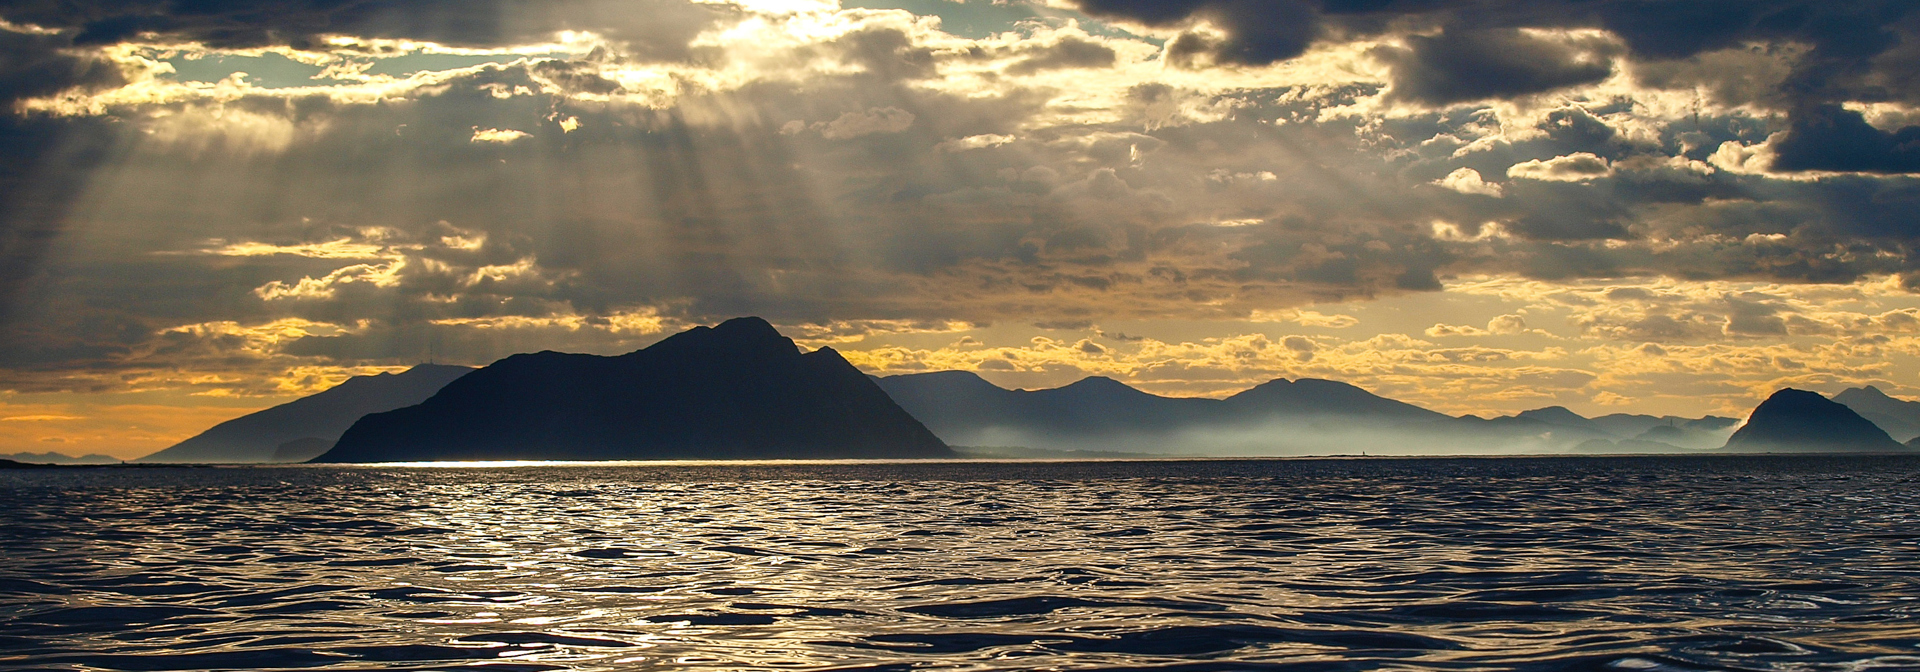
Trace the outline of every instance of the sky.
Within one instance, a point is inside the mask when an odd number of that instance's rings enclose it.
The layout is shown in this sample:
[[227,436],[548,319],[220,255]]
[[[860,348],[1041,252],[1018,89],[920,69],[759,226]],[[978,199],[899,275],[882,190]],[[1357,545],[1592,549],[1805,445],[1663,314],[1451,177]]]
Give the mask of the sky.
[[18,0],[0,5],[0,450],[142,456],[227,419],[364,375],[430,361],[478,365],[524,350],[625,353],[691,326],[759,314],[807,347],[833,347],[874,375],[966,368],[1006,387],[1043,388],[1101,374],[1165,396],[1222,396],[1276,377],[1337,379],[1444,412],[1489,415],[1560,404],[1583,414],[1739,415],[1785,385],[1831,393],[1869,383],[1899,397],[1920,395],[1920,6],[1909,1],[1513,0],[709,0]]

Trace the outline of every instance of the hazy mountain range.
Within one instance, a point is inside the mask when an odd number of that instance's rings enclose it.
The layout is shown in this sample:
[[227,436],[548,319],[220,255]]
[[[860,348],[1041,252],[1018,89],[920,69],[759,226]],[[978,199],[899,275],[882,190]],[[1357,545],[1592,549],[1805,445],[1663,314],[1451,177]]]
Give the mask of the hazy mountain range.
[[[1060,451],[1124,451],[1137,453],[1244,455],[1470,452],[1646,452],[1658,446],[1662,453],[1721,447],[1738,420],[1711,416],[1694,419],[1617,414],[1588,419],[1558,405],[1499,418],[1453,417],[1381,396],[1349,384],[1320,379],[1273,380],[1223,399],[1161,397],[1104,377],[1091,377],[1061,388],[1029,391],[1003,389],[970,372],[947,371],[876,378],[884,390],[949,444],[965,446],[1013,446]],[[1637,441],[1624,447],[1612,442]]]
[[[1335,381],[1274,379],[1223,399],[1162,397],[1099,376],[1051,390],[1003,389],[971,372],[949,371],[880,377],[862,375],[829,347],[805,354],[761,319],[744,318],[671,336],[649,348],[616,357],[541,352],[510,357],[485,368],[422,365],[399,374],[356,377],[323,392],[220,424],[140,462],[408,461],[446,459],[633,459],[787,457],[940,457],[952,455],[946,445],[970,447],[971,454],[1107,456],[1133,454],[1233,455],[1485,453],[1664,453],[1706,451],[1894,451],[1920,436],[1920,403],[1890,397],[1873,387],[1851,388],[1829,400],[1816,393],[1784,389],[1757,407],[1749,420],[1618,414],[1587,418],[1558,405],[1501,417],[1449,416]],[[111,458],[24,454],[0,457],[23,462],[108,462]]]

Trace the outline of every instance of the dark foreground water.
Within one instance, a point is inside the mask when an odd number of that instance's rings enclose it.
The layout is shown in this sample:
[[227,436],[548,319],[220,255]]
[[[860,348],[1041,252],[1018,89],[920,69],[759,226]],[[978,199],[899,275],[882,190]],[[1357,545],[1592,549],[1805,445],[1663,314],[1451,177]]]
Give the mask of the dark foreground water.
[[1368,670],[1373,669],[1819,670],[1920,669],[1920,457],[1722,457],[545,467],[0,470],[0,667],[11,669],[920,669]]

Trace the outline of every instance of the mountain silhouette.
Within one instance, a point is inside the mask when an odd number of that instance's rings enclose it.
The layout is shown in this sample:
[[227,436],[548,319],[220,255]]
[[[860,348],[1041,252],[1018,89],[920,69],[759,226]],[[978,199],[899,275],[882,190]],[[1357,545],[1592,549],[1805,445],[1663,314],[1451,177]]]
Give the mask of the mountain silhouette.
[[1899,399],[1887,395],[1876,387],[1870,386],[1846,389],[1833,397],[1833,401],[1847,406],[1885,431],[1896,441],[1906,441],[1920,436],[1920,402]]
[[1903,446],[1889,437],[1887,433],[1846,406],[1809,391],[1786,388],[1775,393],[1755,408],[1745,425],[1733,434],[1721,450],[1747,452],[1879,452],[1904,450]]
[[365,462],[522,459],[597,460],[777,458],[918,458],[954,456],[951,449],[830,347],[804,354],[763,319],[748,317],[682,332],[639,351],[613,357],[545,352],[510,356],[464,377],[417,405],[362,417],[317,462]]
[[179,463],[251,463],[300,460],[275,459],[276,451],[285,443],[303,439],[334,440],[363,415],[414,405],[430,397],[448,383],[473,371],[470,367],[422,364],[398,374],[383,373],[372,376],[357,376],[323,392],[221,423],[201,433],[164,450],[136,459],[137,462]]

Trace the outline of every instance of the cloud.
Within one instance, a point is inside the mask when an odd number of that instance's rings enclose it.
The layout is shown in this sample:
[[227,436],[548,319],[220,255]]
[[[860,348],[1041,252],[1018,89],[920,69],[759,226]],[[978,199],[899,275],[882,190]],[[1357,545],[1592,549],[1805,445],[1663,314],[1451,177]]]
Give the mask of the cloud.
[[1110,68],[1117,62],[1117,52],[1107,45],[1079,37],[1067,36],[1052,45],[1026,50],[1026,57],[1007,68],[1008,74],[1023,75],[1048,70],[1075,68]]
[[[386,247],[378,244],[357,241],[353,238],[342,237],[318,243],[299,243],[283,245],[252,241],[220,244],[205,250],[206,254],[222,256],[249,257],[283,255],[321,259],[374,259],[381,258]],[[377,237],[381,232],[372,230],[369,237]]]
[[1432,337],[1483,337],[1493,335],[1509,336],[1516,335],[1531,335],[1555,338],[1552,334],[1542,330],[1529,327],[1523,315],[1515,314],[1504,314],[1491,319],[1485,328],[1461,325],[1436,324],[1424,331],[1425,335]]
[[1488,196],[1497,198],[1503,195],[1503,189],[1500,184],[1484,182],[1478,171],[1471,168],[1462,167],[1455,170],[1442,179],[1431,183],[1461,193]]
[[110,60],[99,55],[72,49],[70,38],[61,34],[0,28],[0,110],[11,110],[19,100],[52,94],[77,88],[96,91],[126,83],[125,74]]
[[475,127],[470,142],[478,143],[510,144],[520,140],[532,137],[531,134],[522,131],[510,129],[483,129]]
[[811,126],[825,138],[835,140],[849,139],[879,133],[898,133],[910,127],[915,119],[915,115],[907,111],[891,107],[885,108],[871,108],[864,112],[848,112],[829,122],[817,122]]
[[1509,178],[1563,182],[1581,182],[1612,176],[1613,167],[1606,159],[1587,152],[1580,152],[1545,160],[1534,159],[1510,166],[1505,173]]
[[[1151,341],[1208,352],[1136,370],[1197,392],[1271,373],[1349,374],[1412,390],[1412,360],[1454,394],[1487,392],[1472,376],[1527,383],[1512,399],[1566,395],[1598,374],[1581,356],[1488,347],[1549,330],[1593,343],[1761,346],[1820,334],[1905,338],[1897,305],[1823,310],[1776,298],[1587,292],[1584,283],[1637,277],[1800,284],[1920,283],[1911,219],[1920,191],[1902,164],[1914,94],[1914,19],[1899,3],[1765,3],[1727,7],[1680,3],[1089,2],[1069,21],[1000,26],[970,38],[903,10],[613,4],[584,0],[454,10],[445,3],[193,6],[32,4],[0,10],[11,24],[47,30],[0,32],[21,55],[0,62],[9,111],[0,117],[0,275],[11,310],[0,317],[0,382],[12,389],[230,389],[242,396],[280,388],[172,374],[401,365],[439,339],[443,352],[477,363],[519,348],[631,349],[674,327],[745,313],[766,314],[824,344],[873,337],[913,352],[961,338],[943,325],[1082,323],[1110,357]],[[1413,295],[1441,297],[1461,278],[1481,276],[1558,285],[1593,308],[1546,296],[1491,312],[1396,318],[1363,305]],[[1095,355],[1076,333],[1042,356],[1032,343],[997,355],[921,357],[1039,377]],[[1231,367],[1206,339],[1234,337],[1269,324],[1263,367]],[[1444,345],[1379,344],[1403,355],[1384,365],[1345,349],[1375,336],[1421,334],[1436,323],[1450,330]],[[1161,322],[1214,326],[1211,332],[1148,335]],[[967,352],[1013,347],[982,331]],[[1868,370],[1835,354],[1827,372]],[[1491,365],[1542,367],[1527,373],[1481,371]]]
[[1289,309],[1280,311],[1254,310],[1247,319],[1253,322],[1289,322],[1310,327],[1337,329],[1351,328],[1359,324],[1360,320],[1350,315],[1340,314],[1327,314],[1316,311],[1297,309]]
[[1016,141],[1015,136],[1000,134],[984,134],[949,140],[936,145],[939,150],[949,152],[960,152],[975,149],[983,149],[1007,144]]

